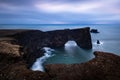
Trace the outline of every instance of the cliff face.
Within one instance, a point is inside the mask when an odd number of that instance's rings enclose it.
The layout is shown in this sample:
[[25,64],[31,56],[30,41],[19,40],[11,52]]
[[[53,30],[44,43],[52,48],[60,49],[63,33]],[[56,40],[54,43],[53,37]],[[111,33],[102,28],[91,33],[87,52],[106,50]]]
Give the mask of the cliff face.
[[50,31],[44,32],[37,30],[32,30],[24,32],[19,33],[13,36],[19,41],[17,42],[21,44],[21,45],[29,47],[33,49],[34,51],[34,48],[37,49],[45,46],[53,48],[56,48],[63,47],[65,43],[69,40],[75,40],[80,47],[86,49],[90,49],[92,48],[91,39],[90,32],[90,28],[88,27],[84,28],[76,29],[69,30],[71,29],[60,30]]
[[21,46],[23,46],[24,57],[26,60],[29,68],[31,66],[36,59],[37,58],[41,56],[42,54],[40,53],[43,53],[41,49],[44,47],[58,48],[63,47],[65,43],[69,40],[75,40],[80,47],[86,49],[91,49],[92,47],[91,41],[90,28],[88,27],[86,28],[75,29],[69,30],[71,29],[59,30],[51,31],[43,32],[38,30],[34,30],[26,31],[13,35],[14,39],[15,37],[16,39]]

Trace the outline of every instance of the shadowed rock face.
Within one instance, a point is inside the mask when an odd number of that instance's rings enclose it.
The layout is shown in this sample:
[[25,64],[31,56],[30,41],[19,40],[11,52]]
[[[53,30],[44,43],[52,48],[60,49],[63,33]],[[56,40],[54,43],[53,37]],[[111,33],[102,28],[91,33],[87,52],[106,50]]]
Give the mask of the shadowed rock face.
[[24,46],[26,46],[30,48],[32,48],[33,51],[35,47],[35,49],[36,49],[47,46],[47,47],[56,48],[63,47],[65,43],[69,40],[75,40],[80,47],[86,49],[91,49],[92,47],[91,40],[90,31],[89,33],[90,28],[88,27],[86,28],[75,29],[69,30],[71,29],[60,30],[50,31],[44,32],[37,30],[32,30],[19,33],[13,36],[18,40],[19,44],[20,44]]
[[89,30],[91,29],[88,27],[86,28],[75,29],[69,30],[71,29],[59,30],[51,31],[43,32],[38,30],[34,30],[26,31],[13,35],[14,39],[15,37],[16,39],[21,46],[23,46],[23,51],[25,52],[24,56],[27,62],[28,66],[28,67],[32,67],[31,66],[36,59],[37,58],[43,55],[44,54],[40,54],[43,53],[41,49],[44,47],[58,48],[63,47],[65,43],[69,40],[75,40],[80,47],[86,49],[91,49],[92,47],[91,40],[91,36]]

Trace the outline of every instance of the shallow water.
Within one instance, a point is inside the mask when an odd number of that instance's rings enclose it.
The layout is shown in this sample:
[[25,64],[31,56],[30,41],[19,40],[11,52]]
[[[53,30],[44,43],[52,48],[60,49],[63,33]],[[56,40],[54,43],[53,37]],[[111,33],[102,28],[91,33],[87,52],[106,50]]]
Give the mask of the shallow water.
[[95,56],[92,54],[92,50],[84,50],[79,48],[74,54],[70,53],[66,53],[64,49],[62,51],[61,49],[55,50],[57,51],[53,53],[56,54],[56,55],[48,59],[45,63],[48,64],[57,63],[55,64],[59,63],[70,64],[77,63],[81,63],[86,62],[93,58]]

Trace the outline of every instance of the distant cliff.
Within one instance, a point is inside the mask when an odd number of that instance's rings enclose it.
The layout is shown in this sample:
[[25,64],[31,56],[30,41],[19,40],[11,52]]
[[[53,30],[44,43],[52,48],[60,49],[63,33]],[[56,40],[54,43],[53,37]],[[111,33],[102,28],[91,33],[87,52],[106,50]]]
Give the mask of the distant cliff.
[[90,49],[92,48],[91,37],[90,32],[90,28],[88,27],[84,28],[74,29],[69,30],[71,29],[57,30],[44,32],[37,30],[30,30],[18,33],[12,36],[17,40],[17,42],[18,44],[22,46],[23,46],[23,50],[25,59],[27,59],[27,63],[29,64],[28,66],[30,67],[35,60],[43,54],[40,53],[42,53],[41,49],[44,47],[58,48],[63,47],[65,43],[69,40],[73,40],[76,41],[77,44],[82,48],[86,49]]

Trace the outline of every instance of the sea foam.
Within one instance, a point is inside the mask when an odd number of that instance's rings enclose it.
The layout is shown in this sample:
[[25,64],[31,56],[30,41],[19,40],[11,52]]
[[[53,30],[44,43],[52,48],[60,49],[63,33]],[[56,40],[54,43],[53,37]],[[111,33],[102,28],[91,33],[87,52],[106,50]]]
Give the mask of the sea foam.
[[55,55],[51,53],[55,50],[48,47],[43,47],[44,52],[45,50],[44,56],[41,57],[36,59],[36,60],[33,65],[32,64],[31,70],[36,71],[40,71],[45,72],[43,64],[47,59]]
[[70,40],[66,42],[64,46],[65,51],[70,54],[74,54],[76,50],[76,48],[77,50],[79,46],[77,44],[74,40]]

